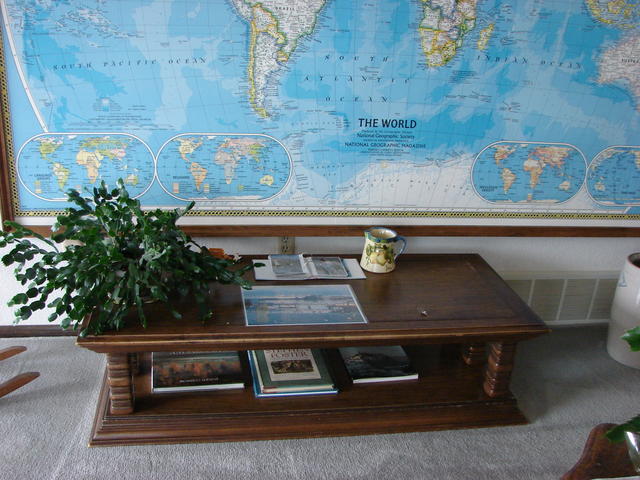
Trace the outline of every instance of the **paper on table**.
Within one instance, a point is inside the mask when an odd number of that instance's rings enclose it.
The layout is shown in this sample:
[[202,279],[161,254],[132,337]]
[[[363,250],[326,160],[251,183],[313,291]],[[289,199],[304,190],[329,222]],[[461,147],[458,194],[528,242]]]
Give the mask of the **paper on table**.
[[308,275],[303,276],[297,275],[289,277],[283,276],[276,276],[268,259],[266,260],[253,260],[254,263],[261,263],[265,266],[254,268],[256,280],[279,280],[294,281],[316,279],[352,280],[353,279],[366,279],[366,276],[361,268],[357,259],[343,259],[344,265],[349,275],[348,277],[320,276],[313,275],[310,271]]

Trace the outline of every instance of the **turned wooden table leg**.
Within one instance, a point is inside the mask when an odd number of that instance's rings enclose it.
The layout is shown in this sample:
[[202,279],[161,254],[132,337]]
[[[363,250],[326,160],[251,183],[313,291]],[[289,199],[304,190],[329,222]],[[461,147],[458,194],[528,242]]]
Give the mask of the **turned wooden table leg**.
[[114,415],[131,414],[133,410],[132,374],[129,354],[125,353],[107,353],[107,374],[110,392],[110,413]]
[[490,344],[490,349],[487,367],[485,373],[485,379],[483,387],[486,394],[492,397],[499,397],[508,394],[511,374],[513,368],[516,345],[515,343],[508,343],[496,342]]
[[140,369],[139,364],[139,360],[138,353],[129,353],[129,358],[132,374],[135,375],[139,374]]
[[468,365],[479,365],[485,362],[485,343],[472,343],[474,344],[462,345],[462,355],[464,362]]

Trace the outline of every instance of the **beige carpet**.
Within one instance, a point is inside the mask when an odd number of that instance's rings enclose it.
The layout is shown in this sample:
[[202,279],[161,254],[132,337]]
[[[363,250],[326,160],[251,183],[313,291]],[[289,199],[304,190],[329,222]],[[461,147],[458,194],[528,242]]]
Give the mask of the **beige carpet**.
[[0,382],[23,371],[41,371],[40,378],[0,400],[0,479],[112,479],[275,479],[429,479],[440,480],[557,479],[579,459],[588,431],[599,422],[622,421],[640,411],[640,371],[623,366],[610,359],[605,352],[605,329],[597,327],[558,330],[544,337],[521,343],[511,387],[532,424],[514,427],[322,439],[158,446],[86,448],[104,365],[102,356],[76,347],[73,338],[0,339],[0,348],[17,344],[28,345],[29,351],[0,363]]

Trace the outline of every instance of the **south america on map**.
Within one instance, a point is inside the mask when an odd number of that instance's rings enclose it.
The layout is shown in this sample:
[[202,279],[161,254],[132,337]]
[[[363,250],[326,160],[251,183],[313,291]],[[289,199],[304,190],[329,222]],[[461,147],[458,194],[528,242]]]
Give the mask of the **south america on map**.
[[89,189],[103,181],[112,186],[120,177],[146,207],[176,208],[194,200],[196,215],[348,216],[467,217],[635,219],[640,213],[640,3],[634,0],[570,0],[553,2],[501,0],[341,0],[79,1],[6,0],[2,2],[3,49],[14,156],[10,168],[16,214],[23,216],[51,215],[65,208],[68,188]]

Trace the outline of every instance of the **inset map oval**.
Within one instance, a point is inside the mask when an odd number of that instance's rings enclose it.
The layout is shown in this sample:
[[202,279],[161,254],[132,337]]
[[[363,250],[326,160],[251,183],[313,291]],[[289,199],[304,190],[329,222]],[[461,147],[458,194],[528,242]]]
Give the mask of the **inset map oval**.
[[280,142],[266,135],[252,134],[212,134],[182,134],[172,138],[161,147],[157,157],[157,169],[159,182],[166,192],[178,199],[185,200],[265,200],[278,194],[288,183],[292,170],[290,156]]
[[595,201],[601,205],[620,206],[640,205],[640,146],[613,146],[601,151],[590,164],[587,175],[587,186],[588,192]]
[[479,153],[474,162],[471,175],[474,188],[478,195],[489,202],[502,204],[517,203],[540,203],[553,204],[567,201],[577,193],[584,182],[586,171],[586,158],[576,147],[568,144],[501,141],[488,146]]
[[114,187],[118,179],[122,178],[132,198],[141,196],[153,183],[155,169],[153,155],[148,146],[135,136],[119,133],[47,133],[32,137],[21,148],[17,156],[17,173],[22,184],[31,193],[41,199],[51,201],[67,201],[66,192],[72,188],[81,192],[98,185],[103,181],[110,187]]

